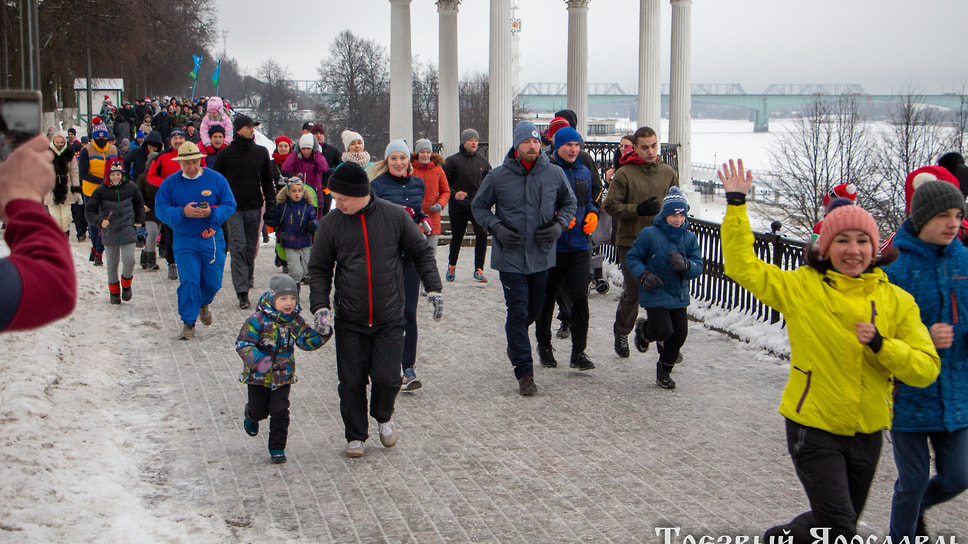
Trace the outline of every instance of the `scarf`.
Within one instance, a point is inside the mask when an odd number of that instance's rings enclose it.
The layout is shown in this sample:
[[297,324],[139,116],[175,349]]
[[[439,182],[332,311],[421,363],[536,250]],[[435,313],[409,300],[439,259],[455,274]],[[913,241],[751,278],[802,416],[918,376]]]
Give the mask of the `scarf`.
[[364,151],[360,152],[344,152],[341,157],[342,162],[354,162],[361,166],[365,168],[370,162],[370,156],[368,152]]
[[275,163],[281,168],[291,153],[281,154],[275,151],[272,154],[272,158]]

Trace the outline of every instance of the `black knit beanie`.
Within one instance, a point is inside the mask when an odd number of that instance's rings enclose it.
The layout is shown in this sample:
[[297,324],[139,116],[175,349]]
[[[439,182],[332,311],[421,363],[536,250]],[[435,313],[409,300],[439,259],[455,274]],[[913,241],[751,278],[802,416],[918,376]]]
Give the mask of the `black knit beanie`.
[[925,224],[938,214],[948,209],[957,208],[964,214],[966,209],[965,198],[958,187],[946,181],[932,180],[921,184],[915,191],[911,201],[911,220],[915,233],[919,233]]

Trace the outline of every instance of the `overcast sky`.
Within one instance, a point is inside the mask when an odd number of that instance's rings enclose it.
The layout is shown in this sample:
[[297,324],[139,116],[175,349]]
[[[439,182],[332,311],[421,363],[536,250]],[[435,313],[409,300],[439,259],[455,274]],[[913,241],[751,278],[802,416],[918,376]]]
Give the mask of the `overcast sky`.
[[[968,10],[967,0],[797,0],[694,0],[692,4],[692,83],[740,83],[748,93],[760,93],[771,83],[858,83],[869,93],[892,93],[913,84],[923,93],[956,92],[968,84],[968,35],[964,31]],[[390,3],[386,0],[218,0],[220,30],[227,30],[227,53],[249,72],[270,57],[287,67],[292,79],[318,79],[318,67],[336,34],[345,29],[390,48]],[[589,79],[591,83],[618,83],[627,91],[634,88],[637,77],[638,0],[591,0],[589,10]],[[567,33],[567,9],[564,0],[511,0],[519,6],[516,16],[522,20],[520,83],[566,81]],[[460,75],[487,71],[489,0],[463,0],[458,18]],[[434,0],[412,0],[412,53],[423,62],[438,62],[438,17]],[[662,82],[669,82],[671,7],[668,0],[661,0]]]

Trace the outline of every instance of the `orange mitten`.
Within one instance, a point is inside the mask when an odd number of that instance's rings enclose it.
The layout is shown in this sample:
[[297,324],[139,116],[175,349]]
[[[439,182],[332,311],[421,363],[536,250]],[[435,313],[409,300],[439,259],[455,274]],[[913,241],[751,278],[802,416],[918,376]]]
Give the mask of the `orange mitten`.
[[584,234],[589,235],[596,229],[598,222],[599,217],[597,213],[594,212],[590,212],[586,214],[584,222],[583,229]]
[[569,230],[573,228],[576,222],[576,218],[573,217],[573,218],[569,224],[568,227]]

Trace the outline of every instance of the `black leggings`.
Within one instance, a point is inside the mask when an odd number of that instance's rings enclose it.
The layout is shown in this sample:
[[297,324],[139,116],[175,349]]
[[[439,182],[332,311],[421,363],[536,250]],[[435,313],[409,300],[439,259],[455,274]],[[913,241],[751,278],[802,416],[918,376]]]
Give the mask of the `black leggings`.
[[645,332],[648,341],[663,341],[663,348],[659,360],[670,365],[675,364],[680,352],[680,348],[684,345],[688,332],[688,322],[686,308],[670,309],[659,307],[646,308],[648,321]]
[[449,265],[456,266],[468,222],[472,224],[475,234],[475,269],[483,269],[486,255],[488,234],[484,229],[477,224],[470,210],[466,211],[451,211],[449,218],[451,230],[451,236],[449,258]]

